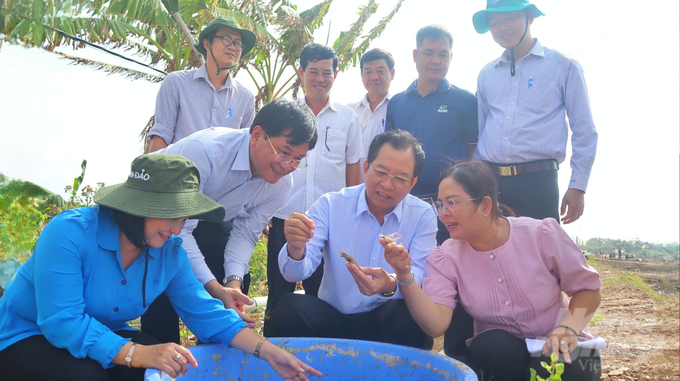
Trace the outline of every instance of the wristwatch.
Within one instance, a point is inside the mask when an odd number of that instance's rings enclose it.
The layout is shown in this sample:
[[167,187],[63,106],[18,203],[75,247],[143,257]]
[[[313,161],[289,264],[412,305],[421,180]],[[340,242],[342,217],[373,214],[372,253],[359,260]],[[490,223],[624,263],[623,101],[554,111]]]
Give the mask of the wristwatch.
[[237,275],[231,275],[227,277],[226,277],[223,283],[223,286],[226,286],[227,283],[233,280],[236,280],[240,282],[241,284],[241,288],[243,285],[243,278]]
[[[396,288],[395,291],[387,292],[383,292],[380,294],[384,297],[392,297],[396,292]],[[398,282],[396,278],[396,277],[391,274],[388,274],[397,282]]]

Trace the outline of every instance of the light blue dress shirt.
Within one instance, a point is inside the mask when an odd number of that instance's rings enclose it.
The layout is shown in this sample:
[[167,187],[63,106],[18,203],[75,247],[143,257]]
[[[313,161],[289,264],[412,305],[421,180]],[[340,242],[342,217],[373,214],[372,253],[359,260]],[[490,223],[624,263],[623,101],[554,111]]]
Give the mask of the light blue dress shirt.
[[510,63],[505,54],[499,59],[487,64],[479,73],[477,90],[479,129],[479,138],[475,158],[499,164],[508,163],[518,163],[553,158],[560,164],[565,160],[568,135],[567,116],[572,133],[572,150],[571,163],[572,173],[569,187],[585,191],[595,157],[598,136],[593,121],[583,70],[577,62],[553,50],[544,48],[537,39],[530,53],[516,61],[516,76],[510,76]]
[[153,128],[149,131],[149,136],[158,135],[169,145],[197,131],[210,127],[250,128],[255,114],[254,108],[255,102],[253,94],[239,83],[229,74],[224,85],[217,91],[210,81],[205,64],[198,69],[175,71],[169,74],[163,81],[157,96]]
[[120,257],[119,228],[112,219],[110,209],[98,206],[66,210],[47,224],[39,238],[33,254],[18,272],[0,300],[0,351],[29,336],[42,335],[54,346],[66,349],[76,358],[91,358],[106,368],[114,366],[111,362],[123,345],[128,341],[112,331],[133,329],[126,323],[141,316],[150,304],[160,293],[165,292],[180,317],[201,341],[228,343],[246,325],[234,311],[225,309],[220,301],[212,298],[192,273],[180,237],[172,237],[160,248],[149,248],[148,268],[144,294],[142,288],[146,260],[144,252],[124,271]]
[[386,215],[382,226],[367,208],[365,185],[361,184],[321,196],[309,210],[308,215],[315,223],[314,237],[307,243],[305,256],[300,262],[288,257],[287,244],[281,249],[278,259],[281,272],[285,279],[290,282],[300,281],[310,277],[324,258],[324,272],[318,295],[323,300],[331,304],[343,314],[367,312],[394,298],[403,298],[399,288],[393,297],[385,297],[379,294],[368,296],[361,294],[355,281],[346,266],[346,260],[339,255],[341,250],[352,254],[358,265],[364,267],[379,267],[394,275],[393,270],[384,258],[384,249],[379,242],[379,233],[386,235],[399,232],[398,242],[406,247],[412,259],[412,270],[416,283],[421,284],[425,274],[425,263],[430,250],[436,245],[437,221],[432,206],[409,194],[390,213]]
[[[236,275],[242,277],[248,272],[250,258],[261,233],[277,210],[282,207],[291,191],[293,183],[291,175],[286,175],[274,184],[268,183],[259,176],[253,176],[250,167],[249,144],[251,135],[247,129],[236,130],[228,128],[210,128],[198,132],[157,152],[180,155],[190,160],[198,167],[200,174],[200,189],[202,193],[222,205],[226,210],[225,221],[233,220],[233,228],[225,249],[225,277]],[[201,283],[205,284],[215,278],[208,267],[192,233],[197,226],[198,220],[188,220],[179,236],[184,240],[183,247],[187,251],[194,273]]]

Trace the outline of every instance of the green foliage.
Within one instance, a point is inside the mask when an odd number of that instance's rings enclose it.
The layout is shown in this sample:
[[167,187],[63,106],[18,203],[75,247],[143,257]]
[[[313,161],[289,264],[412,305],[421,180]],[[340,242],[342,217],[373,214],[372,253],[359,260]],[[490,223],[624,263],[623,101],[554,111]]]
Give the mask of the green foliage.
[[552,353],[550,357],[551,359],[551,364],[549,365],[545,362],[541,362],[541,366],[546,369],[549,373],[549,377],[545,379],[537,375],[536,369],[530,369],[531,375],[530,381],[562,381],[561,376],[564,371],[564,364],[558,362],[558,354]]
[[51,218],[62,212],[63,210],[92,205],[94,193],[104,184],[99,182],[95,188],[89,185],[81,186],[85,174],[86,164],[85,159],[81,165],[81,174],[74,179],[73,185],[66,186],[65,192],[70,195],[70,199],[67,203],[62,197],[53,193],[48,190],[30,182],[26,182],[19,180],[11,180],[0,176],[0,262],[12,259],[22,262],[28,259],[43,228]]
[[627,240],[603,238],[592,238],[584,243],[579,241],[579,245],[582,250],[593,253],[600,252],[608,254],[615,250],[621,250],[626,253],[635,255],[638,258],[669,259],[677,259],[680,257],[679,252],[679,246],[677,242],[669,244],[659,244],[643,241],[637,238]]
[[599,321],[603,320],[605,315],[602,313],[597,313],[592,317],[590,322],[589,325],[591,326],[595,326]]
[[251,281],[250,285],[249,296],[253,297],[266,295],[268,294],[267,283],[267,275],[266,271],[267,261],[267,239],[262,236],[256,245],[249,264],[250,268]]

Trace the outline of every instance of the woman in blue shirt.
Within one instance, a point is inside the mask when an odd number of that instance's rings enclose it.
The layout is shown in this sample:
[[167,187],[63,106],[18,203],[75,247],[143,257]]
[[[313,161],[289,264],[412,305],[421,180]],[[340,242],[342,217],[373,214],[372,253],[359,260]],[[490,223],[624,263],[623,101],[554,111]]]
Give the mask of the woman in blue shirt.
[[187,365],[198,366],[189,350],[174,343],[161,344],[143,333],[132,329],[126,322],[140,317],[159,293],[165,292],[183,320],[202,342],[222,342],[264,359],[284,379],[307,380],[305,372],[320,376],[319,372],[250,330],[234,310],[225,309],[220,301],[212,298],[194,276],[180,238],[176,237],[187,219],[223,220],[225,209],[199,192],[199,172],[190,161],[178,155],[142,155],[134,161],[127,182],[100,189],[93,200],[100,205],[65,211],[51,221],[42,232],[32,256],[19,271],[0,301],[0,372],[3,380],[142,380],[145,368],[159,369],[174,377],[187,373]]

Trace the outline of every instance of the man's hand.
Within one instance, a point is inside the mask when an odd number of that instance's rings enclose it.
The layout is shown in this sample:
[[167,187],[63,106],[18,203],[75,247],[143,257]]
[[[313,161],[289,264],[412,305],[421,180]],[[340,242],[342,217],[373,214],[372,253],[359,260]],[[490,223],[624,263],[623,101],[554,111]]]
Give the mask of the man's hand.
[[359,267],[346,262],[347,267],[354,279],[361,293],[367,296],[370,296],[379,293],[391,292],[396,291],[397,287],[396,281],[382,268],[370,267]]
[[262,233],[262,235],[268,239],[269,237],[269,231],[273,226],[272,220],[270,219],[267,226],[264,229]]
[[253,301],[247,296],[240,291],[240,289],[229,287],[222,287],[216,298],[222,301],[225,307],[232,309],[237,312],[237,313],[249,327],[253,328],[255,325],[255,320],[246,314],[246,305],[253,305]]
[[408,252],[403,245],[393,243],[387,244],[382,237],[379,241],[385,250],[384,254],[386,260],[394,270],[397,278],[409,280],[411,276],[411,258]]
[[315,225],[314,221],[305,215],[300,213],[293,213],[284,221],[284,233],[288,244],[289,254],[294,260],[300,260],[304,251],[305,245],[314,235],[314,231]]
[[583,213],[584,209],[584,192],[580,190],[573,188],[569,188],[562,199],[561,210],[560,214],[564,217],[560,220],[565,224],[568,224],[578,220]]

